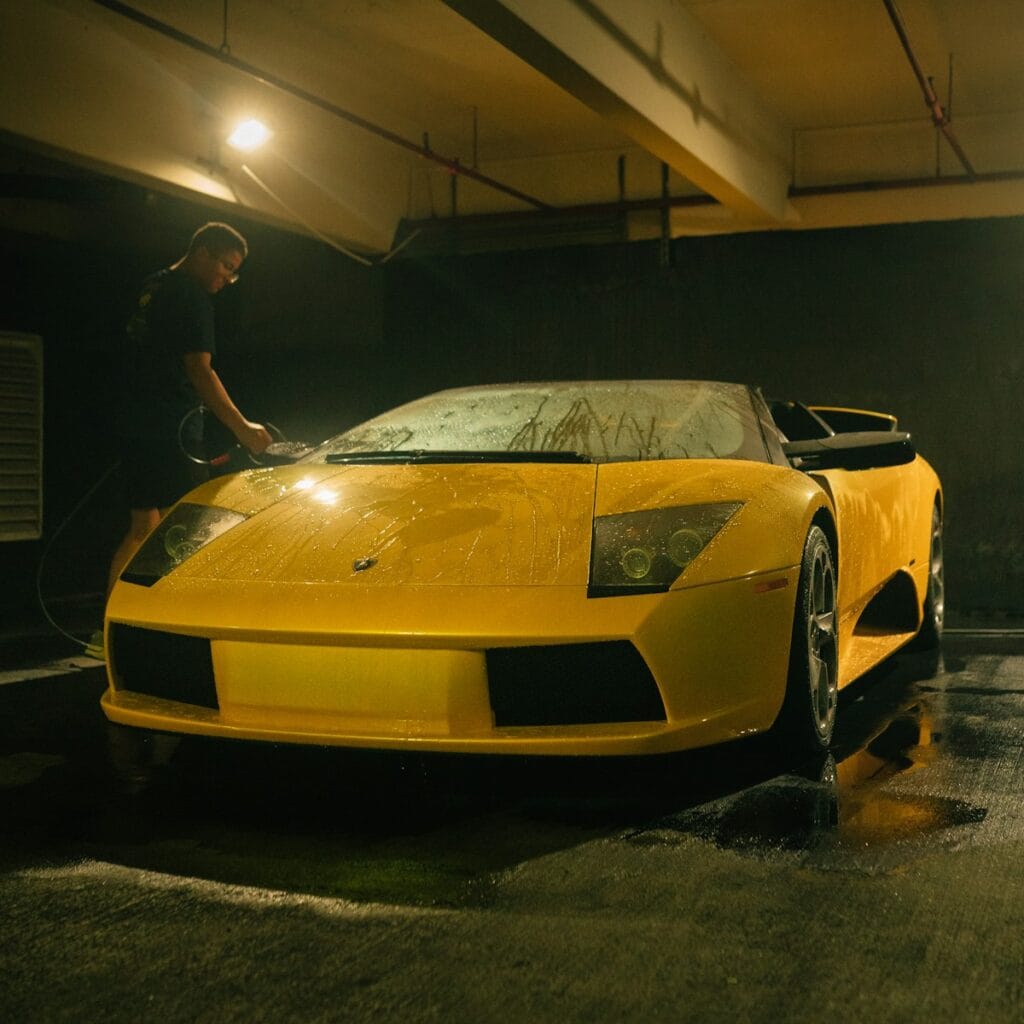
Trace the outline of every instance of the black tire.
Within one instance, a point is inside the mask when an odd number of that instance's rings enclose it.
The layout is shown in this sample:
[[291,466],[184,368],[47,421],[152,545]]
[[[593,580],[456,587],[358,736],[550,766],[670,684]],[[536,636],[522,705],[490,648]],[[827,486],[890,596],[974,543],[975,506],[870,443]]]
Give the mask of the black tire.
[[814,524],[809,531],[804,548],[794,617],[786,695],[773,731],[783,754],[819,753],[829,748],[835,724],[838,687],[837,590],[835,564],[830,541],[822,529]]
[[938,648],[941,643],[944,620],[944,600],[945,590],[944,581],[943,528],[941,512],[938,504],[933,505],[928,586],[924,602],[922,624],[914,643],[914,648],[927,650]]

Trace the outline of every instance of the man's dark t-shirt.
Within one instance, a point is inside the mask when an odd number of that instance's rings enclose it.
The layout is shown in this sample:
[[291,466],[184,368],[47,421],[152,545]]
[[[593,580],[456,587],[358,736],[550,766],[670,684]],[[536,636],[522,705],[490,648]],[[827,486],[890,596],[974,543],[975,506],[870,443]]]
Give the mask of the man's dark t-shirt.
[[165,269],[147,279],[126,330],[118,420],[122,468],[129,504],[132,509],[167,508],[208,475],[205,468],[186,458],[182,446],[192,451],[202,448],[202,417],[184,418],[200,401],[185,372],[183,357],[187,352],[216,352],[213,307],[210,295],[187,274]]
[[164,269],[147,279],[134,312],[128,323],[122,392],[122,433],[153,438],[176,437],[181,419],[200,402],[184,370],[183,356],[190,351],[216,353],[213,305],[210,296],[188,274]]

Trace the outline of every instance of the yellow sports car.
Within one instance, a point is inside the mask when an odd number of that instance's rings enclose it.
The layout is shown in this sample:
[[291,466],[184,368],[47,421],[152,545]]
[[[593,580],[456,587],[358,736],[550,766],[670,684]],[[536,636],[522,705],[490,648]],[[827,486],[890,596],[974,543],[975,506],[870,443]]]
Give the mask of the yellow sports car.
[[218,478],[194,490],[169,512],[124,571],[108,603],[106,627],[109,685],[101,703],[111,721],[152,730],[307,744],[513,754],[639,754],[708,745],[771,729],[795,752],[827,748],[835,720],[837,691],[916,636],[938,643],[943,617],[942,494],[938,477],[888,415],[767,400],[749,386],[701,381],[605,381],[501,385],[442,391],[385,413],[328,441],[294,463]]

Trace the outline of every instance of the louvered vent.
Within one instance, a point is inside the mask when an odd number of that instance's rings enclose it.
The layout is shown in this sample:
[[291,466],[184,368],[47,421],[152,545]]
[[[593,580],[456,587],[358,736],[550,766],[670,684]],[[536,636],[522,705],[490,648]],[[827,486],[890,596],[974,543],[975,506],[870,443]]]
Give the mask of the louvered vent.
[[0,331],[0,541],[35,540],[42,534],[42,416],[43,372],[42,340],[38,336]]

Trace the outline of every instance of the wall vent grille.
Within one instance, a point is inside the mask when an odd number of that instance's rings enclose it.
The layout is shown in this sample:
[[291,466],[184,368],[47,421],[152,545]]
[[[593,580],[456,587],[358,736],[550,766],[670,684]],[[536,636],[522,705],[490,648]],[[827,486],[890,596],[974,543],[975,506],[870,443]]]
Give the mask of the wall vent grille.
[[43,369],[42,339],[38,336],[0,331],[0,541],[36,540],[42,535]]

